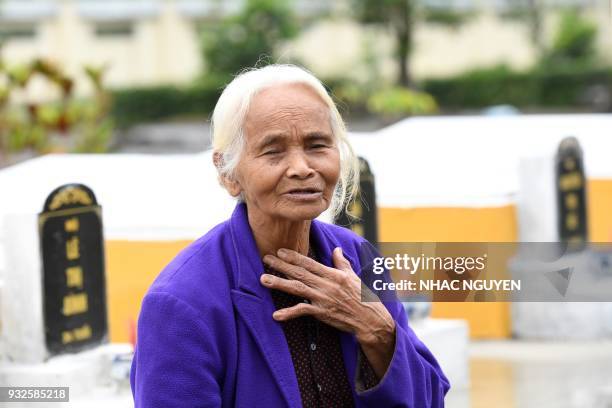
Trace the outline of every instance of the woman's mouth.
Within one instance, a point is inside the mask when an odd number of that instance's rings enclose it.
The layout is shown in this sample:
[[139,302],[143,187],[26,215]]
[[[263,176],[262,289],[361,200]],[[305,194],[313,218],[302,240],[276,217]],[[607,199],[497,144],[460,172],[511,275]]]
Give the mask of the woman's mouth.
[[284,194],[285,196],[292,200],[297,201],[309,201],[319,199],[322,195],[322,191],[315,189],[293,189]]

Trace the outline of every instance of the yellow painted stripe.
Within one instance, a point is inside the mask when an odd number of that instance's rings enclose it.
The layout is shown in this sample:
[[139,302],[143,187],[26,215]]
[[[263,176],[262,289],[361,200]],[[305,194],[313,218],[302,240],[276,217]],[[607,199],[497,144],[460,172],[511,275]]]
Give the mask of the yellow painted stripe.
[[587,200],[588,218],[589,236],[591,241],[596,242],[612,242],[612,180],[608,179],[590,179],[587,184]]
[[[491,208],[446,208],[442,207],[401,209],[379,208],[380,242],[513,242],[517,240],[517,224],[516,209],[513,205]],[[443,318],[459,318],[468,320],[471,338],[507,338],[511,333],[510,311],[509,304],[500,302],[490,303],[435,302],[432,306],[432,316]]]
[[130,340],[130,325],[135,325],[142,299],[148,288],[159,273],[174,257],[182,249],[188,245],[191,241],[119,241],[111,240],[105,242],[109,323],[110,340],[114,342],[126,342]]

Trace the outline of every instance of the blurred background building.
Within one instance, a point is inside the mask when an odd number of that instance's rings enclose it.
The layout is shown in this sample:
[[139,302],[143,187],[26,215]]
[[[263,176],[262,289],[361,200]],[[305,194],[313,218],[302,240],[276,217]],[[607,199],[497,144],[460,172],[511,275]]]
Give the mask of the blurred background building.
[[[236,13],[244,6],[245,0],[3,0],[0,4],[0,37],[3,42],[2,57],[12,63],[26,62],[41,57],[60,62],[70,75],[79,75],[83,65],[109,66],[105,82],[112,87],[189,83],[199,77],[207,63],[202,57],[202,32],[214,30],[223,18]],[[595,46],[607,62],[612,58],[612,41],[609,6],[607,0],[424,0],[419,3],[423,10],[414,29],[414,46],[411,59],[411,70],[416,80],[454,75],[473,68],[502,64],[519,69],[530,67],[537,61],[539,49],[552,38],[562,7],[574,7],[591,20],[599,32]],[[384,27],[366,27],[354,19],[354,5],[348,0],[331,1],[301,0],[293,3],[293,12],[303,24],[301,32],[281,46],[275,56],[281,61],[299,61],[324,77],[366,78],[372,68],[363,59],[375,60],[377,74],[390,79],[395,73],[393,58],[394,35]],[[31,91],[41,97],[40,88]],[[87,92],[86,86],[79,86],[80,91]]]

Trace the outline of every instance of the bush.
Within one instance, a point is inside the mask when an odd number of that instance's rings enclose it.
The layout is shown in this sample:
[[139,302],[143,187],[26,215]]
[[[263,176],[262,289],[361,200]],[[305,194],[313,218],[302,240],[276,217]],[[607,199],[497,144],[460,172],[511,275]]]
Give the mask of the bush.
[[[9,154],[31,153],[32,155],[56,151],[89,152],[104,152],[108,150],[113,128],[113,122],[109,115],[111,99],[103,83],[105,68],[84,67],[85,74],[95,91],[93,97],[86,99],[77,99],[74,92],[76,86],[75,79],[67,75],[61,67],[43,59],[36,59],[26,64],[9,67],[0,60],[0,160],[10,162]],[[12,96],[22,94],[28,90],[33,79],[42,79],[55,87],[60,93],[58,100],[50,102],[42,102],[34,100],[19,101],[11,100]]]
[[362,115],[367,113],[367,108],[366,104],[369,91],[366,86],[348,78],[332,77],[327,78],[323,78],[322,82],[336,104],[340,112],[343,116]]
[[386,119],[400,118],[410,115],[418,115],[435,113],[438,109],[435,100],[428,94],[411,90],[407,88],[399,87],[384,89],[373,94],[368,100],[368,107],[371,112],[377,114]]
[[[451,78],[425,80],[420,85],[420,90],[434,98],[424,97],[420,92],[413,96],[410,90],[392,88],[375,91],[345,79],[331,78],[324,81],[343,115],[364,115],[369,113],[387,117],[414,114],[429,113],[438,106],[443,110],[481,109],[491,105],[508,104],[524,109],[560,108],[567,109],[593,109],[587,95],[594,90],[605,90],[612,96],[612,69],[584,65],[563,66],[519,72],[502,65],[496,67],[471,71]],[[163,86],[117,90],[113,92],[114,103],[112,113],[117,126],[126,127],[139,123],[163,120],[179,116],[196,116],[202,119],[210,115],[225,84],[221,78],[209,76],[206,80],[190,87]],[[602,109],[610,109],[609,105]]]
[[200,83],[192,87],[159,86],[144,88],[130,88],[113,91],[113,106],[112,113],[118,126],[124,128],[138,123],[158,121],[176,116],[191,115],[206,116],[211,113],[222,91],[223,83],[214,81]]
[[432,95],[443,108],[450,109],[480,108],[500,104],[509,104],[522,108],[590,108],[589,104],[584,97],[591,87],[605,87],[612,94],[612,69],[584,66],[563,66],[519,72],[513,71],[504,66],[498,66],[493,68],[476,70],[451,78],[426,80],[422,84],[423,90]]

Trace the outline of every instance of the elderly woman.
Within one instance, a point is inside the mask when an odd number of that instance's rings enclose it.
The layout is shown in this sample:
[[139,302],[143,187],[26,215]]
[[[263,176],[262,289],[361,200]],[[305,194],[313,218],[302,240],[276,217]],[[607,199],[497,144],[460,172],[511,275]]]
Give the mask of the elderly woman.
[[224,188],[239,200],[230,219],[218,225],[181,252],[158,276],[143,301],[138,323],[137,343],[130,380],[137,407],[441,407],[450,385],[433,356],[411,330],[400,302],[362,302],[361,292],[359,246],[366,241],[349,230],[314,219],[328,208],[337,214],[356,193],[358,169],[340,114],[322,84],[313,75],[295,66],[273,65],[239,74],[225,89],[213,113],[213,160]]

